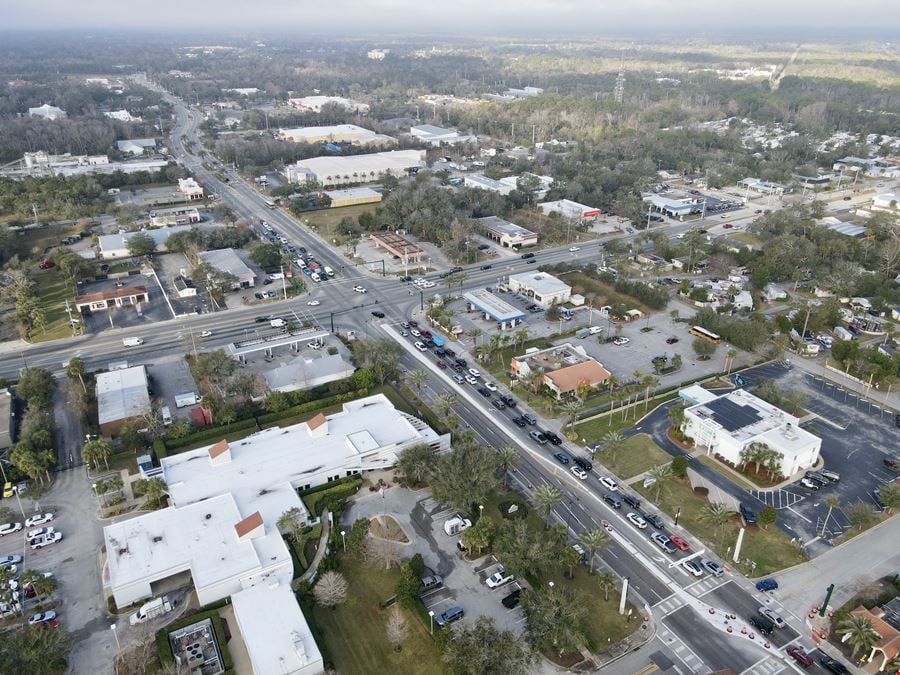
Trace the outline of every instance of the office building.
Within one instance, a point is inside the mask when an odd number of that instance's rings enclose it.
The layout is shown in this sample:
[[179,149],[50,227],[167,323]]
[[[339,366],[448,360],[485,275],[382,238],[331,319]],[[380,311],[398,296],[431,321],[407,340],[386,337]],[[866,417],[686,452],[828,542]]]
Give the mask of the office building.
[[123,425],[138,423],[152,411],[146,370],[144,365],[132,367],[116,369],[96,375],[95,386],[100,433],[105,436],[116,436]]

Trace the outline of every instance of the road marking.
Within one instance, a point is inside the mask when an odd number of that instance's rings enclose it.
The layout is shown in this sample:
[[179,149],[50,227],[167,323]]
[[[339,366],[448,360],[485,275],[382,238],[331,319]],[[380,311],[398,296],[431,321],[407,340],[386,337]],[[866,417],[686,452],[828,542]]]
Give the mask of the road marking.
[[786,507],[786,508],[806,522],[811,524],[812,520],[804,516],[791,507],[790,506]]

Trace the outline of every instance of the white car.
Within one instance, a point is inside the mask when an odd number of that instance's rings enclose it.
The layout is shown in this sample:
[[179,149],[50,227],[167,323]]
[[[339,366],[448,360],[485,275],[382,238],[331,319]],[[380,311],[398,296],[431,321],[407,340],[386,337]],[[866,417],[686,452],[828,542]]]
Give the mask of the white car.
[[618,487],[617,483],[613,480],[605,476],[600,476],[599,479],[602,485],[611,491],[617,491]]
[[472,377],[478,378],[482,375],[481,374],[479,370],[474,368],[470,368],[469,367],[468,372]]
[[769,620],[778,628],[783,628],[785,625],[785,621],[780,615],[770,608],[759,606],[758,613]]
[[22,562],[22,556],[18,555],[8,555],[0,558],[0,566],[5,566],[14,565]]
[[200,337],[203,338],[211,337],[213,335],[212,331],[208,330],[205,330],[200,333]]
[[57,615],[55,611],[48,611],[36,614],[31,617],[28,622],[32,626],[56,619]]
[[63,537],[62,533],[55,531],[51,533],[43,535],[31,541],[30,542],[30,547],[34,550],[36,550],[55,543],[59,542]]
[[698,562],[694,560],[687,560],[682,564],[683,568],[691,574],[696,577],[702,577],[704,573],[702,566]]
[[46,535],[51,534],[55,531],[53,527],[44,527],[36,529],[32,529],[26,533],[26,538],[29,542],[42,536]]
[[39,525],[43,525],[53,520],[55,515],[52,513],[46,513],[29,517],[25,522],[25,527],[32,528]]
[[423,278],[418,278],[413,281],[413,285],[419,286],[423,286],[423,284],[427,283],[427,280]]
[[576,246],[573,246],[568,249],[570,253],[571,252],[576,252],[580,250],[580,247]]
[[318,306],[321,304],[319,300],[311,300],[307,302],[308,307],[309,306]]
[[470,375],[466,375],[465,377],[465,381],[471,385],[476,385],[478,380],[474,377]]
[[495,392],[499,389],[497,387],[494,383],[485,381],[487,382],[484,383],[485,388],[492,392]]
[[436,286],[435,282],[427,281],[427,280],[422,284],[422,288],[432,288]]
[[571,473],[575,476],[581,480],[587,480],[588,476],[587,472],[580,467],[576,465],[570,468]]
[[363,286],[361,285],[357,285],[353,287],[353,291],[360,293],[367,293],[367,289]]
[[423,352],[427,351],[427,347],[421,342],[417,340],[414,344],[414,345],[419,351]]
[[620,337],[622,336],[618,337],[613,340],[613,344],[619,346],[627,344],[630,342],[630,339],[626,337]]
[[640,516],[632,512],[629,512],[626,517],[633,525],[639,529],[646,529],[648,525],[646,521]]
[[4,535],[15,533],[22,530],[22,524],[17,522],[12,523],[7,523],[0,526],[0,536],[6,536]]
[[415,328],[411,328],[409,333],[415,337],[421,337],[421,332]]
[[485,581],[486,585],[490,588],[496,588],[505,584],[513,580],[514,579],[514,575],[506,573],[504,569],[501,566],[498,571],[489,576]]

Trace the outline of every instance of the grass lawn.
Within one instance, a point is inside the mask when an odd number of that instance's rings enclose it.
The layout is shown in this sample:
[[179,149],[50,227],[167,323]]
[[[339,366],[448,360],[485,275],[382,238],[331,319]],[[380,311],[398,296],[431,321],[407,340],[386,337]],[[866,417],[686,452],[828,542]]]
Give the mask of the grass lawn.
[[741,231],[737,232],[729,233],[729,237],[744,244],[752,246],[760,246],[762,242],[756,237],[746,232]]
[[631,296],[615,291],[612,285],[608,285],[581,272],[571,272],[566,275],[566,282],[573,287],[572,292],[595,296],[594,306],[598,308],[608,304],[614,306],[622,304],[629,308],[636,308],[645,314],[657,311],[645,305]]
[[[680,509],[679,523],[709,545],[725,561],[732,564],[728,549],[734,545],[740,526],[737,514],[721,530],[702,518],[709,501],[693,492],[688,483],[670,480],[663,485],[659,500],[654,500],[662,510],[672,516]],[[785,533],[773,526],[766,530],[757,527],[747,529],[743,539],[742,558],[755,561],[757,567],[751,571],[749,565],[742,564],[737,566],[742,572],[757,577],[764,576],[794,565],[806,562],[808,558],[803,550],[791,542]],[[635,484],[633,488],[649,499],[656,498],[656,487],[644,488],[642,484]]]
[[741,474],[731,471],[714,458],[706,455],[701,455],[696,458],[702,463],[708,466],[724,477],[733,482],[746,489],[756,489],[757,486],[748,480]]
[[364,204],[351,206],[318,210],[304,213],[296,217],[304,224],[316,230],[318,234],[328,239],[337,239],[338,244],[343,244],[347,239],[346,232],[340,232],[337,226],[343,218],[348,217],[355,221],[363,213],[367,211],[374,213],[377,204]]
[[380,538],[403,543],[409,543],[408,537],[395,519],[390,516],[383,516],[383,523],[381,517],[373,518],[370,522],[369,527],[369,531],[372,535]]
[[[72,330],[68,323],[68,315],[65,309],[65,297],[74,300],[74,286],[56,267],[49,270],[40,270],[33,277],[37,285],[37,294],[46,317],[46,331],[37,330],[31,339],[36,342],[63,338],[72,336]],[[77,310],[71,305],[73,316],[78,316]]]
[[392,609],[381,609],[380,603],[394,595],[394,588],[400,573],[395,569],[386,572],[380,565],[366,565],[346,555],[342,560],[341,570],[349,584],[347,600],[333,610],[316,606],[312,614],[336,671],[344,674],[395,673],[413,673],[420,674],[443,673],[437,643],[430,637],[428,629],[413,612],[400,608],[407,620],[408,636],[400,652],[394,652],[386,640],[386,622]]
[[584,439],[585,444],[592,444],[601,440],[604,435],[610,432],[621,431],[635,425],[635,420],[629,416],[628,420],[622,421],[622,413],[615,412],[610,415],[604,415],[575,425],[575,431],[579,439]]
[[625,440],[622,448],[616,452],[614,460],[609,458],[607,454],[602,451],[595,456],[608,468],[619,477],[623,479],[628,479],[641,474],[654,466],[671,462],[671,456],[656,445],[647,434],[639,434]]

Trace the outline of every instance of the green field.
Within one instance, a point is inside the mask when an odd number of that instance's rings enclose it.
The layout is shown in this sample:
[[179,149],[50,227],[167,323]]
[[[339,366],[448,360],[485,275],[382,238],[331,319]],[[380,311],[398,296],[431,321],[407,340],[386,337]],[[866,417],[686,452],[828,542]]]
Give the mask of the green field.
[[399,652],[393,651],[386,639],[386,622],[392,609],[381,609],[381,603],[394,595],[394,587],[399,577],[397,568],[387,571],[377,564],[365,565],[349,556],[343,556],[341,570],[350,585],[346,601],[332,610],[319,607],[314,608],[313,616],[336,671],[346,675],[375,673],[420,674],[443,673],[437,643],[429,636],[429,630],[413,612],[401,609],[407,621],[408,637]]
[[644,434],[639,434],[625,440],[623,447],[616,452],[613,460],[604,452],[599,452],[595,456],[604,466],[608,468],[617,476],[625,480],[640,475],[654,466],[671,462],[671,456],[656,445],[650,437]]
[[[68,321],[68,316],[65,306],[65,299],[74,300],[75,291],[72,283],[56,268],[46,270],[39,270],[33,277],[36,283],[36,294],[40,299],[46,318],[46,330],[37,330],[31,339],[36,342],[71,337],[73,333]],[[70,305],[74,316],[78,315],[74,305]]]
[[327,239],[336,239],[339,244],[343,244],[347,239],[346,232],[340,232],[337,226],[343,218],[348,217],[355,221],[364,212],[374,212],[377,204],[364,204],[351,206],[307,212],[295,217],[322,236]]

